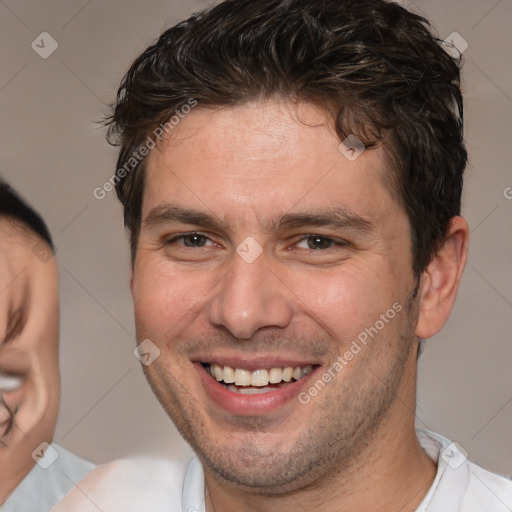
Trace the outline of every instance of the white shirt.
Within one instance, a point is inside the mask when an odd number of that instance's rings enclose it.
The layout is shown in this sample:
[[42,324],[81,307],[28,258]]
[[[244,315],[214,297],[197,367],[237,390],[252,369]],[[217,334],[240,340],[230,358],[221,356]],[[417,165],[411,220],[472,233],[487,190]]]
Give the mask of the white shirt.
[[[190,461],[183,462],[154,459],[137,459],[114,462],[97,468],[51,512],[110,512],[205,512],[204,493],[204,476],[200,462],[195,457]],[[483,469],[467,460],[462,449],[447,439],[430,431],[417,430],[418,438],[425,451],[437,464],[436,478],[416,512],[512,512],[512,480]]]
[[50,450],[52,456],[58,456],[46,469],[36,464],[20,483],[0,508],[0,512],[46,512],[57,503],[74,487],[74,483],[79,482],[94,468],[94,464],[80,458],[56,444],[50,446],[55,451]]

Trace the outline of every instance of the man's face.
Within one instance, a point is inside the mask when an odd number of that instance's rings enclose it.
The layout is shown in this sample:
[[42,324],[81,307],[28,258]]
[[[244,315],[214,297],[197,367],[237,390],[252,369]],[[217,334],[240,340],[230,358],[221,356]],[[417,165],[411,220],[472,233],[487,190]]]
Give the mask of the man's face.
[[8,220],[1,218],[0,226],[0,391],[7,405],[14,414],[14,422],[10,431],[6,432],[9,422],[5,408],[0,408],[1,437],[0,444],[0,503],[4,500],[35,463],[31,454],[43,441],[51,442],[57,418],[60,388],[58,365],[58,339],[59,319],[57,266],[54,258],[46,259],[51,250],[39,237],[11,224]]
[[384,184],[384,157],[381,149],[366,151],[352,162],[338,149],[339,141],[321,112],[308,103],[297,107],[284,102],[271,101],[215,110],[197,109],[180,123],[169,142],[149,155],[139,246],[131,282],[139,343],[147,338],[160,349],[160,356],[144,369],[155,393],[187,441],[199,455],[207,469],[236,484],[273,493],[280,485],[290,489],[327,474],[330,468],[344,466],[369,443],[379,424],[399,425],[405,415],[404,404],[414,393],[416,303],[412,298],[414,288],[409,221]]

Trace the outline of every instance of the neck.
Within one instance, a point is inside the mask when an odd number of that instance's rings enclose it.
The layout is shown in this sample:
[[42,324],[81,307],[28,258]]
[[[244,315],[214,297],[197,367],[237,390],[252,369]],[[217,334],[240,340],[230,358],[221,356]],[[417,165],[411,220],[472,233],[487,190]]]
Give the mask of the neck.
[[295,491],[269,495],[239,488],[205,469],[206,495],[206,512],[235,512],[239,510],[265,512],[277,510],[281,512],[299,512],[303,510],[319,510],[323,508],[336,512],[353,512],[363,510],[399,510],[403,512],[415,512],[435,478],[436,467],[423,450],[417,438],[414,425],[415,397],[415,368],[405,374],[397,396],[387,415],[364,448],[347,464],[340,463],[331,473]]

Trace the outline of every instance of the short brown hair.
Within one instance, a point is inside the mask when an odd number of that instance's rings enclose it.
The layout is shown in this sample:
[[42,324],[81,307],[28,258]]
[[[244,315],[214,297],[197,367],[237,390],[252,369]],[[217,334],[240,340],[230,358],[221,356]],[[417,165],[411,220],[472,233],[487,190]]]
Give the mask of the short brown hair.
[[[188,19],[169,29],[137,58],[122,81],[112,115],[107,120],[109,142],[120,145],[119,170],[155,130],[192,98],[202,106],[223,106],[236,105],[256,99],[279,97],[300,101],[320,102],[332,116],[340,140],[354,133],[369,149],[382,144],[387,156],[390,184],[411,223],[414,271],[417,276],[424,270],[445,238],[450,219],[460,213],[462,178],[467,161],[463,138],[463,108],[460,87],[460,58],[452,58],[433,34],[428,21],[396,4],[380,0],[227,0]],[[124,207],[125,224],[131,235],[132,262],[135,258],[140,227],[146,158],[141,160],[131,171],[116,177],[116,191]]]

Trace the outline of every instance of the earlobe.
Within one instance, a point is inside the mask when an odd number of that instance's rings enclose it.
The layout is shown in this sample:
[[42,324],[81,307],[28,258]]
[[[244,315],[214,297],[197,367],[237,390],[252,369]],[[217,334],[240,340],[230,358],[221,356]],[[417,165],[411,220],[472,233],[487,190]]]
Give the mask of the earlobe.
[[469,229],[466,220],[458,216],[451,219],[448,234],[443,244],[421,276],[419,312],[416,334],[419,338],[426,339],[438,333],[446,322],[452,309],[457,294],[458,288],[466,262],[468,250]]

